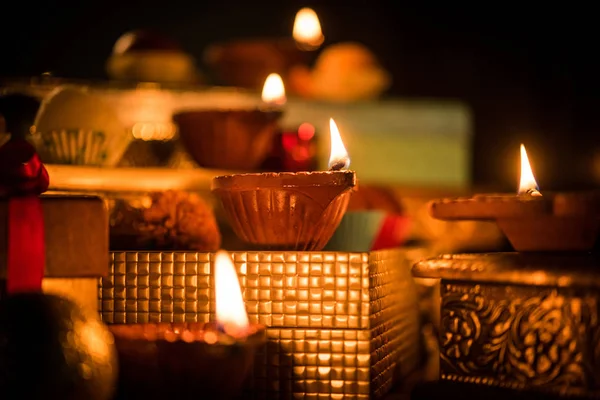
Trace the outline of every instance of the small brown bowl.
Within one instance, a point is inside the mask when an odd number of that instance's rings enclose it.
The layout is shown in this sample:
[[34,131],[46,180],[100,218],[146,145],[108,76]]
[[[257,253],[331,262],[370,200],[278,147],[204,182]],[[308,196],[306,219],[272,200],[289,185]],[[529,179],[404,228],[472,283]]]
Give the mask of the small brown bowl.
[[223,85],[241,87],[260,91],[265,80],[270,73],[279,73],[285,80],[291,68],[296,65],[307,65],[313,53],[301,50],[293,39],[281,39],[261,39],[239,40],[216,44],[209,47],[205,53],[205,61],[214,73],[218,81]]
[[546,252],[589,251],[594,247],[600,231],[600,194],[593,192],[587,193],[548,193],[541,196],[519,195],[479,195],[471,198],[443,199],[431,203],[431,215],[435,218],[445,220],[494,220],[511,243],[515,250],[521,252]]
[[244,382],[252,366],[256,350],[266,342],[265,328],[258,325],[251,325],[245,335],[235,337],[220,332],[213,323],[183,323],[177,324],[163,323],[151,324],[108,325],[114,336],[119,359],[119,372],[118,399],[152,399],[156,398],[193,399],[203,398],[230,399],[240,394]]
[[347,208],[352,190],[357,184],[355,172],[351,171],[322,171],[316,172],[239,174],[216,177],[213,181],[212,190],[220,200],[236,235],[247,243],[272,249],[317,251],[323,249],[336,230]]
[[232,170],[251,170],[257,168],[267,156],[271,148],[274,136],[278,128],[278,121],[282,115],[281,110],[255,110],[197,110],[180,112],[173,116],[174,122],[178,125],[180,138],[183,145],[192,158],[202,167]]

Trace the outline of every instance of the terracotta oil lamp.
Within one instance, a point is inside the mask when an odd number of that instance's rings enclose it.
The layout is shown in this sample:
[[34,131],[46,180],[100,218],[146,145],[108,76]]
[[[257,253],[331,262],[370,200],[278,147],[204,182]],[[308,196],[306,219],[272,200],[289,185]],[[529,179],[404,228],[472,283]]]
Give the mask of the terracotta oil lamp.
[[471,198],[446,199],[436,201],[431,204],[431,213],[434,218],[445,220],[486,220],[495,221],[511,243],[516,251],[523,252],[568,251],[588,251],[592,249],[596,241],[600,227],[600,194],[595,192],[575,193],[544,193],[540,192],[532,171],[525,148],[521,144],[521,175],[518,195],[504,195],[500,194],[478,195]]
[[255,353],[266,341],[264,326],[249,322],[235,268],[230,256],[224,250],[215,254],[214,268],[216,307],[216,321],[208,323],[169,323],[110,325],[119,355],[120,375],[119,398],[175,398],[182,399],[211,398],[228,399],[239,395],[253,363]]
[[225,43],[216,44],[208,48],[205,53],[205,60],[212,69],[221,84],[242,87],[257,90],[269,73],[275,72],[286,78],[293,67],[299,65],[307,65],[312,57],[314,52],[319,49],[324,40],[318,16],[312,9],[302,8],[296,15],[293,30],[293,38],[261,39],[253,39],[237,40]]
[[180,138],[183,145],[192,158],[202,167],[230,170],[253,170],[263,162],[271,149],[274,137],[278,129],[278,123],[283,113],[283,106],[286,102],[285,89],[281,77],[276,74],[271,74],[266,79],[263,88],[261,104],[251,109],[246,103],[243,108],[213,109],[201,109],[187,110],[176,113],[173,117],[174,122],[178,125]]
[[338,226],[347,208],[351,193],[357,184],[355,172],[348,170],[350,161],[335,121],[330,120],[331,150],[328,171],[238,174],[215,177],[211,189],[221,201],[233,229],[240,239],[249,244],[273,249],[294,250],[320,250],[326,245]]

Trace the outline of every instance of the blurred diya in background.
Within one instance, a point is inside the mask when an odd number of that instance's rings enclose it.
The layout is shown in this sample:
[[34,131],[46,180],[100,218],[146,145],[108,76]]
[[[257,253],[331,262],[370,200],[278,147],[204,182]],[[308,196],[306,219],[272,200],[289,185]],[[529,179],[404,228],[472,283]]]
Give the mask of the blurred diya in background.
[[357,183],[355,172],[347,170],[351,163],[335,122],[331,118],[330,123],[331,148],[328,171],[238,174],[215,177],[211,190],[219,198],[231,225],[237,236],[248,244],[274,249],[317,251],[323,249],[335,231],[346,211],[351,194]]
[[297,13],[294,24],[292,38],[239,40],[213,45],[206,49],[204,59],[213,72],[219,84],[241,87],[258,90],[267,76],[271,73],[277,73],[286,79],[291,68],[296,65],[305,65],[309,62],[313,52],[317,50],[324,41],[320,23],[317,15],[312,9],[304,8]]
[[119,378],[118,398],[172,398],[183,399],[210,398],[229,399],[239,395],[252,366],[255,353],[266,341],[265,327],[249,322],[238,278],[230,255],[223,251],[215,253],[213,268],[216,303],[215,322],[206,323],[161,323],[108,325],[114,336],[119,358]]
[[211,108],[184,110],[178,112],[173,116],[173,120],[178,126],[181,143],[197,164],[202,167],[232,170],[252,170],[258,167],[267,156],[272,146],[274,137],[278,129],[278,123],[283,113],[283,107],[286,101],[285,90],[281,77],[276,74],[270,74],[264,82],[262,96],[262,105],[250,109],[247,104],[239,108],[229,108],[225,109]]
[[551,193],[541,192],[534,177],[525,148],[521,144],[521,171],[518,195],[501,194],[477,195],[471,198],[446,199],[435,201],[431,204],[431,213],[434,218],[445,220],[494,220],[517,252],[591,251],[596,243],[600,229],[600,192],[561,192]]

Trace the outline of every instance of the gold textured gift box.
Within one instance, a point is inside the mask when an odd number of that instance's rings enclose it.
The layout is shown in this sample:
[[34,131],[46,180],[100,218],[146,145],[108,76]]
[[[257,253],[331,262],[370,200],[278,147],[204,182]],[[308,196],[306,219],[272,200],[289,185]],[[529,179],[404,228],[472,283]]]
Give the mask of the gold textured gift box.
[[[414,260],[409,251],[399,249],[364,253],[324,252],[231,252],[240,279],[250,320],[267,326],[268,343],[257,356],[249,391],[256,398],[323,399],[361,399],[378,398],[387,393],[394,383],[414,370],[419,362],[420,342],[419,319],[416,288],[409,270]],[[208,322],[214,315],[214,283],[211,269],[212,253],[177,252],[112,252],[110,274],[100,282],[100,311],[105,323],[184,322]]]
[[[44,292],[62,295],[75,301],[82,306],[95,309],[97,304],[95,293],[99,277],[107,275],[109,239],[108,224],[108,209],[102,197],[55,193],[41,195],[41,203],[44,217],[45,255],[45,272],[42,287]],[[4,295],[7,270],[8,228],[8,201],[0,199],[0,298]]]

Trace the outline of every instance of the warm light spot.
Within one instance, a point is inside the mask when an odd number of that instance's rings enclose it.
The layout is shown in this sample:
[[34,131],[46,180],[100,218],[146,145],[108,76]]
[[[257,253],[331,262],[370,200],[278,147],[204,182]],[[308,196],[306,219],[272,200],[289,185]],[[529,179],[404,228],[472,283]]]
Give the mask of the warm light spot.
[[530,163],[528,159],[527,153],[523,144],[522,143],[520,147],[521,163],[521,168],[519,189],[518,194],[527,194],[539,196],[541,195],[538,190],[539,190],[537,183],[534,177],[532,169]]
[[330,122],[330,131],[331,143],[330,156],[328,165],[329,169],[334,170],[339,170],[348,169],[350,165],[350,159],[340,135],[338,128],[334,120],[331,117]]
[[315,133],[315,129],[313,125],[309,123],[303,123],[299,126],[298,131],[298,136],[301,140],[305,141],[309,141],[313,138]]
[[132,128],[132,134],[136,139],[140,139],[146,141],[154,140],[161,141],[166,141],[171,139],[175,136],[177,129],[175,125],[171,123],[159,123],[141,122],[137,122]]
[[282,138],[282,144],[284,149],[289,152],[291,151],[297,146],[298,142],[297,138],[293,135],[289,134],[285,134]]
[[309,49],[316,49],[323,43],[324,39],[318,17],[315,11],[309,8],[302,8],[296,15],[293,30],[293,38],[300,46]]
[[263,102],[275,105],[281,105],[285,104],[286,100],[285,89],[282,79],[277,73],[271,73],[266,79],[263,87],[262,94],[262,98]]
[[128,32],[120,37],[116,42],[113,48],[113,53],[119,55],[125,53],[131,46],[135,40],[136,36],[137,35],[133,32]]
[[546,272],[540,271],[535,271],[537,272],[533,272],[530,276],[532,280],[535,285],[542,285],[548,281],[548,276]]
[[227,252],[223,251],[219,251],[216,255],[214,266],[216,307],[216,320],[219,325],[231,328],[237,331],[242,331],[247,329],[249,322],[238,279],[232,260]]
[[292,154],[292,159],[297,162],[304,161],[308,160],[310,158],[310,154],[307,148],[303,146],[298,146],[293,149]]
[[213,344],[217,343],[218,339],[218,337],[216,333],[212,331],[206,331],[204,335],[204,341],[208,344]]

